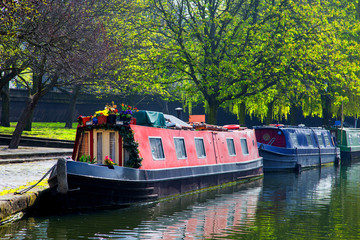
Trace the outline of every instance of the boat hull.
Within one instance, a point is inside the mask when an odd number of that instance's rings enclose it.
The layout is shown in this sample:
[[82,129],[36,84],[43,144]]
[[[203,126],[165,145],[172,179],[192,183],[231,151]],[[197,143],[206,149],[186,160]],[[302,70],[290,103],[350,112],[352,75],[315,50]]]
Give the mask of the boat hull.
[[[262,175],[262,158],[251,161],[242,163],[221,164],[202,166],[177,168],[154,170],[144,170],[115,166],[109,167],[101,165],[87,164],[63,159],[59,159],[57,166],[52,173],[49,179],[50,188],[58,201],[59,207],[69,210],[75,209],[106,208],[117,206],[128,206],[135,203],[151,201],[186,193],[210,187],[254,177]],[[66,191],[58,191],[62,184],[66,183],[67,187]]]
[[339,149],[305,149],[288,149],[265,145],[260,144],[259,149],[259,153],[263,158],[263,171],[271,171],[294,170],[298,171],[304,168],[317,167],[323,165],[333,163],[338,164],[340,157],[340,153]]
[[341,163],[344,165],[351,163],[354,163],[360,161],[360,149],[357,147],[344,147],[340,146],[341,156]]

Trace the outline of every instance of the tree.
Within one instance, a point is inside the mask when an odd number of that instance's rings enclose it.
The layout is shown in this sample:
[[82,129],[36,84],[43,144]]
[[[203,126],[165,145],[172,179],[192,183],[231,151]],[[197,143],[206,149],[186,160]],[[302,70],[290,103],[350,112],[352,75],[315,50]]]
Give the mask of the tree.
[[[195,89],[203,96],[209,107],[209,123],[216,123],[217,110],[223,103],[237,99],[244,101],[246,97],[253,95],[275,86],[281,85],[286,86],[296,70],[292,68],[296,60],[289,47],[297,41],[299,45],[306,42],[304,38],[313,33],[309,30],[301,32],[304,27],[297,21],[306,19],[295,5],[287,1],[281,1],[273,5],[261,1],[246,2],[233,0],[229,1],[217,0],[213,1],[196,1],[184,0],[180,1],[152,0],[149,9],[151,16],[148,20],[156,23],[149,30],[154,34],[150,36],[152,41],[152,47],[158,50],[150,55],[160,76],[157,82],[169,84],[182,81],[177,86],[184,90]],[[170,70],[173,74],[167,74]]]
[[60,84],[69,84],[83,81],[91,72],[105,60],[111,50],[111,44],[106,38],[96,11],[100,7],[104,7],[97,1],[87,1],[74,0],[70,1],[47,1],[46,4],[37,4],[37,10],[40,14],[33,18],[21,23],[22,31],[27,34],[19,34],[18,38],[23,41],[23,47],[28,53],[26,56],[30,63],[29,68],[32,73],[32,82],[30,83],[23,81],[23,84],[27,86],[29,90],[29,97],[27,105],[22,113],[14,132],[12,138],[9,148],[17,148],[19,143],[21,134],[25,126],[27,120],[31,117],[32,113],[40,98],[48,92],[54,87]]

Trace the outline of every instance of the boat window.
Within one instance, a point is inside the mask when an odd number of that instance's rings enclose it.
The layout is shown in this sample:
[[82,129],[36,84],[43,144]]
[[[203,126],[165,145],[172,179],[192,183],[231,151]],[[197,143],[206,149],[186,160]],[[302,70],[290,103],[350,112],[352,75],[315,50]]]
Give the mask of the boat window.
[[319,133],[318,132],[317,137],[319,145],[320,146],[324,146],[324,142],[322,136],[322,135],[323,134]]
[[109,137],[110,147],[109,145],[110,149],[109,149],[110,151],[110,157],[115,163],[115,132],[110,132]]
[[205,148],[204,146],[204,142],[202,138],[195,138],[195,145],[198,158],[205,158],[206,156]]
[[313,142],[310,134],[306,134],[306,136],[307,142],[309,146],[313,146]]
[[329,138],[329,135],[326,135],[324,136],[325,140],[326,146],[331,146]]
[[358,142],[360,145],[360,134],[358,134]]
[[165,158],[164,152],[163,148],[162,139],[158,137],[159,138],[151,138],[150,136],[149,140],[150,142],[150,146],[153,158],[155,159],[153,160],[164,160]]
[[248,146],[247,143],[247,139],[243,138],[241,139],[240,139],[242,151],[243,154],[245,155],[249,154]]
[[349,136],[349,144],[352,145],[353,144],[352,135],[352,134],[347,135]]
[[174,138],[175,149],[176,151],[176,155],[178,159],[185,159],[187,158],[187,154],[186,151],[184,138]]
[[289,135],[293,146],[296,147],[298,146],[298,141],[297,136],[295,132],[290,132]]
[[98,131],[97,136],[97,162],[101,164],[102,162],[102,133],[99,133]]
[[226,138],[228,150],[230,156],[236,156],[236,153],[234,144],[234,140],[229,138],[227,140]]

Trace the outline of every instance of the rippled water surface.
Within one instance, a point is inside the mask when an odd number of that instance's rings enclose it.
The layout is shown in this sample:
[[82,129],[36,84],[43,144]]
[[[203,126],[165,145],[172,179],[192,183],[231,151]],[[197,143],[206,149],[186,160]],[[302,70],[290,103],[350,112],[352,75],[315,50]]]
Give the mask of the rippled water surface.
[[303,171],[301,174],[290,173],[265,173],[264,178],[254,182],[183,196],[172,200],[135,206],[128,208],[54,216],[32,217],[24,218],[14,223],[0,227],[0,239],[208,239],[356,239],[360,239],[360,163],[354,163],[350,166],[343,166],[337,167],[331,166]]

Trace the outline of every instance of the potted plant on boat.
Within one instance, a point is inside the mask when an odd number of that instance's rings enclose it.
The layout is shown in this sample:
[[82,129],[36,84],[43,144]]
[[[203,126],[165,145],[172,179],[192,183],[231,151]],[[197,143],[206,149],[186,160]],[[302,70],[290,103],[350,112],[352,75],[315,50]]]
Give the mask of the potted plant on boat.
[[104,110],[96,111],[94,115],[93,120],[93,121],[95,125],[97,121],[98,126],[99,125],[107,123],[107,120],[108,112],[105,108]]
[[113,103],[115,102],[112,102],[112,105],[106,105],[105,109],[108,111],[107,123],[110,124],[115,124],[116,122],[116,115],[118,112],[117,108],[116,107],[118,106]]
[[80,115],[77,119],[77,122],[81,125],[85,126],[87,124],[85,123],[89,121],[92,119],[88,116],[84,116]]
[[132,107],[128,105],[124,104],[121,104],[121,110],[118,114],[119,118],[119,120],[123,122],[124,125],[129,125],[132,117],[133,112],[139,110],[135,107]]

